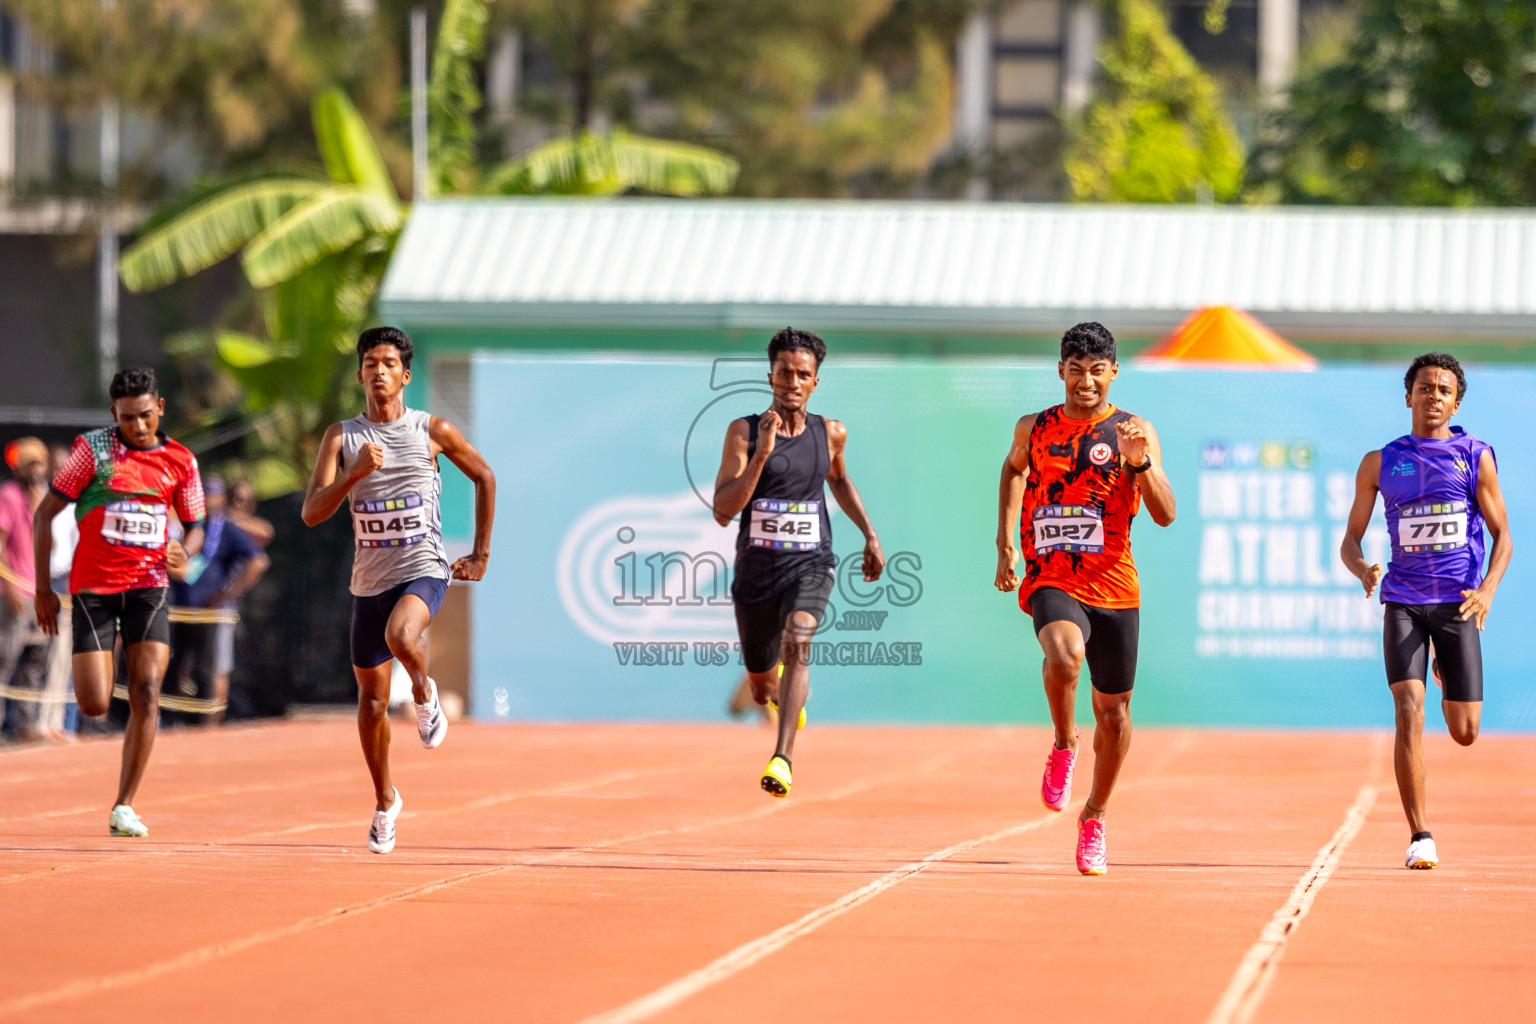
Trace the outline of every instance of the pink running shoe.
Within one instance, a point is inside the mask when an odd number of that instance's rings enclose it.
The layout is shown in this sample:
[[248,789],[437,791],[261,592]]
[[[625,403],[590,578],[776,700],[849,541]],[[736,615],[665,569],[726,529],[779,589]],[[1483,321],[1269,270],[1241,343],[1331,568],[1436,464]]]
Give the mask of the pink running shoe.
[[1104,834],[1105,830],[1102,820],[1089,818],[1080,820],[1076,853],[1077,868],[1083,875],[1103,875],[1107,873],[1107,854]]
[[1057,749],[1053,744],[1047,759],[1041,786],[1041,799],[1047,809],[1056,812],[1062,811],[1069,801],[1077,751]]

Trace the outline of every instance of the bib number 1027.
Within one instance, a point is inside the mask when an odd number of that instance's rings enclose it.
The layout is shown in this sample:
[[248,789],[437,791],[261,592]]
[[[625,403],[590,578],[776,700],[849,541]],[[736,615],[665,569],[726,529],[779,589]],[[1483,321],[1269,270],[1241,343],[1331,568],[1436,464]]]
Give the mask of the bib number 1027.
[[1091,507],[1068,505],[1047,505],[1035,509],[1032,518],[1033,541],[1036,552],[1042,554],[1055,550],[1073,553],[1101,553],[1104,545],[1104,529],[1101,512]]

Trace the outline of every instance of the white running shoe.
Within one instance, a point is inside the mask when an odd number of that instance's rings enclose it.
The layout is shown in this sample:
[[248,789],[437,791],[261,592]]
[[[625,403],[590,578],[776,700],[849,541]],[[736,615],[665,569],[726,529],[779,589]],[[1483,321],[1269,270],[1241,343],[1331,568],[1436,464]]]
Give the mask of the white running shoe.
[[368,842],[369,849],[376,854],[387,854],[394,848],[396,839],[395,822],[403,807],[403,800],[397,788],[392,806],[386,811],[375,811],[370,830]]
[[1412,869],[1432,869],[1437,866],[1438,858],[1436,847],[1433,838],[1427,837],[1412,842],[1407,850],[1406,867]]
[[118,837],[129,837],[142,838],[148,835],[147,825],[140,819],[129,805],[115,805],[109,819],[109,834]]
[[431,687],[431,698],[427,704],[414,704],[418,725],[418,732],[422,745],[429,749],[435,748],[443,742],[448,726],[447,720],[442,710],[435,681],[428,676],[428,682]]

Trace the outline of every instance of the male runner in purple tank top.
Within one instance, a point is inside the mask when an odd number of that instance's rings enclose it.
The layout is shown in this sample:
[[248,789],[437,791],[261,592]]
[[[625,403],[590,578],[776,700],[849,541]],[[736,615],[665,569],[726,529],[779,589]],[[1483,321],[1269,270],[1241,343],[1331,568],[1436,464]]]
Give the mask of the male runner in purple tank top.
[[[1450,423],[1467,391],[1464,373],[1457,359],[1436,351],[1415,358],[1405,377],[1406,405],[1412,412],[1412,432],[1365,456],[1357,472],[1356,493],[1340,555],[1370,595],[1379,583],[1385,611],[1384,646],[1387,679],[1396,705],[1395,772],[1412,836],[1405,866],[1417,869],[1434,868],[1439,858],[1426,819],[1422,733],[1429,647],[1434,647],[1434,676],[1443,688],[1442,711],[1451,736],[1461,745],[1472,745],[1478,734],[1482,701],[1482,663],[1479,637],[1497,588],[1511,558],[1512,546],[1493,448]],[[1391,561],[1384,577],[1381,565],[1367,563],[1360,546],[1379,491],[1382,496],[1391,544]],[[1484,524],[1494,539],[1493,550],[1484,576]]]

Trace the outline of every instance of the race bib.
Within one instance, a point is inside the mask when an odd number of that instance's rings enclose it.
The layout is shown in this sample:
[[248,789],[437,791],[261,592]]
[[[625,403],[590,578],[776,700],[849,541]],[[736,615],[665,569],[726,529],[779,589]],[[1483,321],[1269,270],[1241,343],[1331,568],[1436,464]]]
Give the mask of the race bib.
[[794,551],[814,550],[821,545],[820,514],[820,501],[793,502],[770,499],[753,500],[750,511],[749,546]]
[[109,545],[159,549],[165,546],[167,531],[167,504],[127,500],[108,503],[105,507],[101,530],[102,537]]
[[1033,542],[1037,554],[1044,554],[1054,550],[1076,553],[1096,553],[1104,551],[1104,529],[1101,512],[1089,507],[1074,505],[1047,505],[1035,509],[1032,516]]
[[1467,505],[1463,501],[1426,504],[1403,508],[1400,512],[1397,524],[1397,538],[1400,549],[1406,553],[1436,552],[1461,548],[1467,545]]
[[367,548],[411,546],[427,538],[428,527],[421,497],[415,493],[399,497],[372,501],[358,501],[353,504],[354,530],[358,546]]

